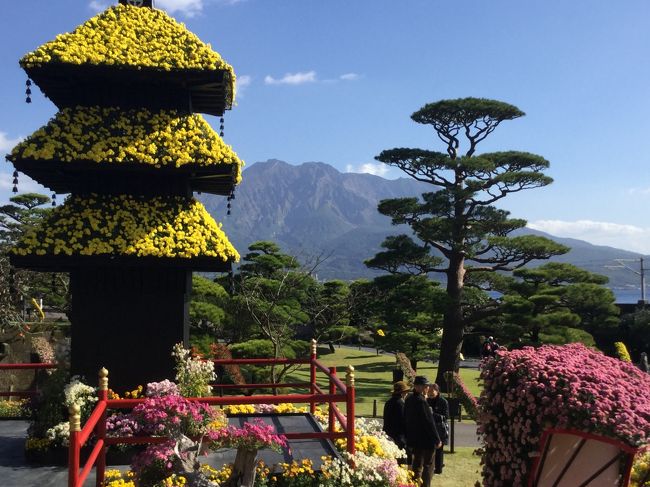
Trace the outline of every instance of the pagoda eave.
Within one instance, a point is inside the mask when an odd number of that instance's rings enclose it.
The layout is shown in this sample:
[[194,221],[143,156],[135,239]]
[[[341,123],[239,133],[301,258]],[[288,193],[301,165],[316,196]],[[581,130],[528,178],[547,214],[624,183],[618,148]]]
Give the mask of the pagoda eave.
[[162,187],[172,194],[181,194],[188,190],[226,196],[230,194],[236,185],[237,166],[233,164],[220,164],[206,165],[188,164],[177,167],[169,165],[157,168],[149,164],[133,163],[99,163],[92,161],[71,161],[22,159],[10,160],[16,169],[56,193],[103,193],[109,188],[118,193],[133,191],[137,194],[159,193]]
[[39,87],[44,94],[48,98],[60,109],[78,106],[99,106],[128,108],[173,109],[188,113],[201,113],[219,116],[232,107],[232,98],[230,72],[226,70],[188,69],[164,70],[152,68],[108,65],[76,65],[61,63],[49,63],[24,68],[27,74]]
[[12,254],[9,259],[13,266],[43,272],[67,272],[78,269],[99,268],[133,269],[144,268],[191,270],[201,272],[229,272],[232,267],[232,263],[216,257],[171,258],[147,256],[122,256],[100,255],[29,255],[25,256]]

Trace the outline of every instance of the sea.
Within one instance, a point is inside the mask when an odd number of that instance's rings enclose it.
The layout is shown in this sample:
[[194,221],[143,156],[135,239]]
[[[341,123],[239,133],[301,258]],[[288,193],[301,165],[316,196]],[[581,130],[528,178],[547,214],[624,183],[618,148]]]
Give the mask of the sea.
[[[641,298],[641,292],[640,288],[638,289],[611,289],[616,298],[616,303],[622,304],[637,303]],[[646,289],[645,297],[646,301],[650,300],[650,289]]]

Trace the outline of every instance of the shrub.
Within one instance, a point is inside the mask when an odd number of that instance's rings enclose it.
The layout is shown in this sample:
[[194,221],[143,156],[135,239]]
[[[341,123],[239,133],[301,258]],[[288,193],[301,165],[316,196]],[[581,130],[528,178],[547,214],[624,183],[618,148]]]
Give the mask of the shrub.
[[[45,337],[41,336],[36,336],[31,339],[32,343],[32,347],[34,351],[37,355],[39,359],[42,363],[55,363],[55,353],[53,348],[49,341]],[[52,373],[52,369],[45,369],[48,375]]]
[[0,418],[18,418],[25,417],[29,415],[29,400],[23,399],[18,401],[14,401],[0,400]]
[[478,402],[474,396],[466,386],[458,373],[454,373],[453,378],[455,385],[455,395],[459,400],[461,404],[472,420],[478,420],[479,412],[479,407]]
[[68,413],[64,405],[66,400],[65,396],[64,389],[69,377],[68,371],[64,368],[60,368],[55,370],[50,376],[48,376],[39,395],[31,401],[30,408],[34,413],[33,421],[30,426],[29,431],[29,437],[44,438],[48,429],[68,419]]
[[636,455],[631,474],[630,485],[632,487],[650,487],[650,447]]
[[627,348],[623,342],[615,342],[614,345],[615,350],[617,358],[618,358],[622,361],[630,363],[632,362],[631,358],[627,349]]
[[412,386],[416,375],[416,371],[412,368],[411,363],[407,356],[401,352],[397,352],[396,355],[396,364],[398,369],[402,370],[405,378],[409,386]]
[[484,388],[480,398],[479,432],[485,444],[483,459],[483,477],[485,486],[523,486],[532,464],[530,454],[538,450],[542,431],[548,427],[577,429],[614,438],[633,446],[643,445],[650,440],[650,376],[632,366],[577,343],[563,346],[545,346],[535,349],[528,347],[510,352],[499,350],[496,358],[485,362],[481,375],[484,382]]
[[208,361],[204,361],[198,357],[192,357],[189,350],[186,349],[179,343],[174,345],[172,355],[175,360],[176,379],[180,393],[184,396],[189,397],[205,397],[211,395],[211,388],[210,383],[216,379],[213,362]]

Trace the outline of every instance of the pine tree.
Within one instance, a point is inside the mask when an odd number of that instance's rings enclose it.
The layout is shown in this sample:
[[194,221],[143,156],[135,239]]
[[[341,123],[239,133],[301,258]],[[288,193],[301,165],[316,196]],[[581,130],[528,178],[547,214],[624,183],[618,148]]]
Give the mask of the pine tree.
[[427,104],[411,116],[415,122],[432,126],[436,135],[445,145],[446,153],[421,149],[399,148],[384,151],[375,159],[401,170],[414,179],[432,185],[434,191],[422,194],[422,198],[405,198],[382,200],[378,207],[379,212],[392,218],[392,224],[409,224],[415,238],[404,235],[389,238],[383,246],[387,249],[367,262],[368,266],[396,273],[426,274],[439,273],[446,277],[447,302],[444,311],[440,359],[436,382],[444,387],[444,372],[455,370],[465,332],[471,324],[497,309],[493,303],[476,305],[466,300],[465,286],[471,273],[482,272],[513,271],[536,259],[544,259],[569,251],[565,247],[542,237],[530,235],[509,236],[512,232],[525,226],[526,220],[509,218],[509,213],[493,205],[511,194],[548,185],[553,180],[543,173],[550,163],[539,155],[516,151],[476,154],[477,145],[487,137],[503,122],[521,117],[525,114],[514,106],[496,100],[465,98]]

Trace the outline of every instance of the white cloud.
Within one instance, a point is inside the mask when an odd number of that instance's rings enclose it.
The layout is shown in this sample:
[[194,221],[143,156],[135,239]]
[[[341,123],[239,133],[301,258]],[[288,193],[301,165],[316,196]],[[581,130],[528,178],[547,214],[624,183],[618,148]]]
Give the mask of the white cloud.
[[[0,176],[0,204],[6,203],[12,195],[13,183],[13,167],[6,163],[1,165]],[[50,194],[48,190],[24,174],[19,174],[19,180],[18,189],[20,193],[33,192],[44,194]],[[9,138],[6,132],[0,131],[0,162],[4,157],[4,155],[10,152],[22,139],[22,137],[13,138]]]
[[533,229],[546,232],[555,236],[580,239],[598,245],[604,245],[642,253],[650,254],[650,229],[633,225],[621,224],[588,220],[569,221],[555,220],[539,220],[533,222],[529,222],[527,226]]
[[238,97],[243,97],[243,95],[248,86],[250,86],[252,82],[252,77],[248,75],[240,75],[242,76],[237,76],[236,80],[237,94]]
[[307,71],[309,72],[287,73],[281,79],[276,79],[269,75],[266,76],[264,80],[265,84],[272,85],[284,84],[293,85],[297,85],[307,83],[312,83],[317,81],[316,71]]
[[[179,13],[191,18],[202,13],[206,1],[212,3],[229,6],[244,2],[246,0],[153,0],[153,5],[157,8],[165,10],[171,14]],[[115,4],[114,1],[108,2],[104,0],[91,0],[88,5],[91,10],[98,13]]]
[[348,73],[344,74],[339,77],[341,80],[348,81],[354,81],[359,79],[360,77],[361,76],[356,73]]
[[93,12],[98,13],[103,11],[108,8],[111,4],[106,2],[95,0],[94,0],[89,3],[89,7]]
[[627,191],[629,195],[636,196],[649,196],[650,194],[650,187],[645,187],[647,188],[631,188]]
[[4,155],[12,150],[14,146],[18,144],[23,137],[19,137],[14,139],[9,138],[5,132],[0,132],[0,154]]
[[371,174],[383,177],[387,174],[389,170],[388,166],[382,163],[366,163],[355,166],[351,164],[346,165],[346,172],[360,173],[364,173]]
[[158,8],[164,9],[171,14],[178,12],[183,14],[188,17],[194,17],[202,12],[204,5],[203,0],[154,0],[154,5]]
[[[50,191],[33,180],[24,174],[20,174],[18,186],[19,193],[26,193],[30,192],[48,195],[50,195]],[[13,177],[11,172],[0,172],[0,204],[6,204],[13,195],[12,188],[13,190]]]
[[242,75],[237,77],[237,87],[240,88],[246,87],[250,85],[252,80],[252,77],[248,75]]

